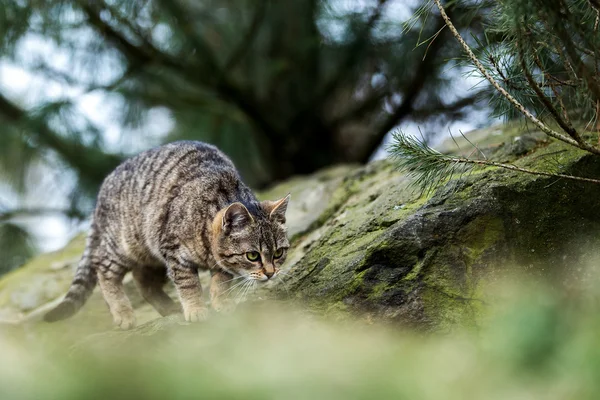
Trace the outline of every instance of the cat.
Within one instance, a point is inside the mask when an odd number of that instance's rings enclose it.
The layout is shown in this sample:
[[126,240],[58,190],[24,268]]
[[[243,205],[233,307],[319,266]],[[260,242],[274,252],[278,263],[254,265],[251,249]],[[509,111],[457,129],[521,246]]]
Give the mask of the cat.
[[[183,311],[185,321],[201,321],[207,317],[208,311],[203,299],[197,270],[211,270],[210,296],[212,307],[217,311],[232,309],[233,303],[224,296],[232,281],[265,282],[276,276],[285,260],[289,246],[286,230],[286,212],[290,195],[276,201],[258,201],[250,188],[243,183],[232,161],[213,145],[192,141],[179,141],[151,149],[125,161],[106,178],[100,188],[84,252],[69,290],[62,302],[43,317],[50,322],[70,317],[82,307],[98,283],[116,325],[123,329],[130,329],[136,325],[132,306],[123,289],[123,276],[131,270],[135,282],[143,297],[163,316]],[[164,292],[163,287],[170,277],[176,288],[181,307]]]

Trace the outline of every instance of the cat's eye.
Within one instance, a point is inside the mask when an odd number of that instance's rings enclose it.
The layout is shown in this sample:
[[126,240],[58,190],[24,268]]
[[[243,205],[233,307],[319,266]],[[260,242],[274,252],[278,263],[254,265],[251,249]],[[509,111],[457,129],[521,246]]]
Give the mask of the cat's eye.
[[283,254],[283,249],[279,248],[281,249],[277,249],[274,253],[273,257],[276,259],[281,258]]
[[257,251],[246,252],[246,256],[249,261],[256,261],[260,259],[260,255]]

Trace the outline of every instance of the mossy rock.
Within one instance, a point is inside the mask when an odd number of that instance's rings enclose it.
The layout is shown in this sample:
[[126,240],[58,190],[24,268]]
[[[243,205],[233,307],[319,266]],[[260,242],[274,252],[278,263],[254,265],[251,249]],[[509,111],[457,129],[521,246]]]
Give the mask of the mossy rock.
[[[358,317],[366,321],[382,321],[429,330],[450,329],[458,324],[476,326],[487,306],[486,285],[512,271],[562,284],[578,277],[576,266],[584,262],[600,244],[600,215],[595,204],[600,197],[600,185],[596,185],[489,168],[480,170],[441,185],[435,192],[425,195],[411,188],[408,177],[396,169],[392,161],[377,161],[364,166],[339,166],[310,176],[294,178],[260,194],[260,198],[277,198],[292,193],[288,219],[293,245],[286,264],[287,272],[280,282],[274,282],[254,293],[256,298],[288,300],[303,306],[305,310],[339,319]],[[510,126],[502,128],[497,127],[466,134],[479,143],[480,150],[492,159],[532,169],[594,177],[600,176],[600,159],[560,143],[548,141],[543,134]],[[83,241],[79,236],[63,251],[41,256],[0,280],[0,319],[18,319],[40,307],[66,291],[76,256],[82,251]],[[108,313],[97,291],[89,303],[73,321],[98,321],[94,328],[107,328],[111,325]],[[158,318],[157,314],[129,287],[142,322]],[[467,141],[459,137],[460,150],[455,149],[453,140],[443,144],[444,151],[466,154]]]

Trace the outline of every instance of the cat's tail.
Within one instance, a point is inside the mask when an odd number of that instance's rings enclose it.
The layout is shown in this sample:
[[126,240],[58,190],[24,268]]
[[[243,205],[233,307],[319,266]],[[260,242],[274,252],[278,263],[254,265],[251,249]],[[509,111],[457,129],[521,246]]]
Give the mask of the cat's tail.
[[97,282],[96,272],[92,267],[90,260],[90,247],[89,242],[78,265],[74,278],[66,295],[62,301],[53,309],[44,315],[44,320],[48,322],[53,322],[65,319],[75,314],[85,303],[91,294]]

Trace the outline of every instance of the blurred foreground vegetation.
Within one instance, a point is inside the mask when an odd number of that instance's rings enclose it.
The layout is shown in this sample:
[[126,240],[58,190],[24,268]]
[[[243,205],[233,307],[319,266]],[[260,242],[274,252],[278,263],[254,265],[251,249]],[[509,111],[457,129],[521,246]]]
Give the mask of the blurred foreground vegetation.
[[214,316],[204,324],[184,325],[174,320],[162,319],[129,333],[115,331],[90,335],[90,328],[85,326],[36,324],[6,328],[0,331],[0,396],[3,400],[24,399],[139,398],[143,399],[192,398],[297,399],[329,398],[334,399],[363,398],[434,399],[596,399],[600,391],[600,292],[595,269],[586,280],[561,288],[524,279],[510,279],[521,284],[495,282],[487,292],[490,300],[480,326],[470,329],[457,327],[453,332],[429,334],[397,330],[397,327],[373,325],[358,320],[326,321],[278,303],[256,303],[229,316]]

